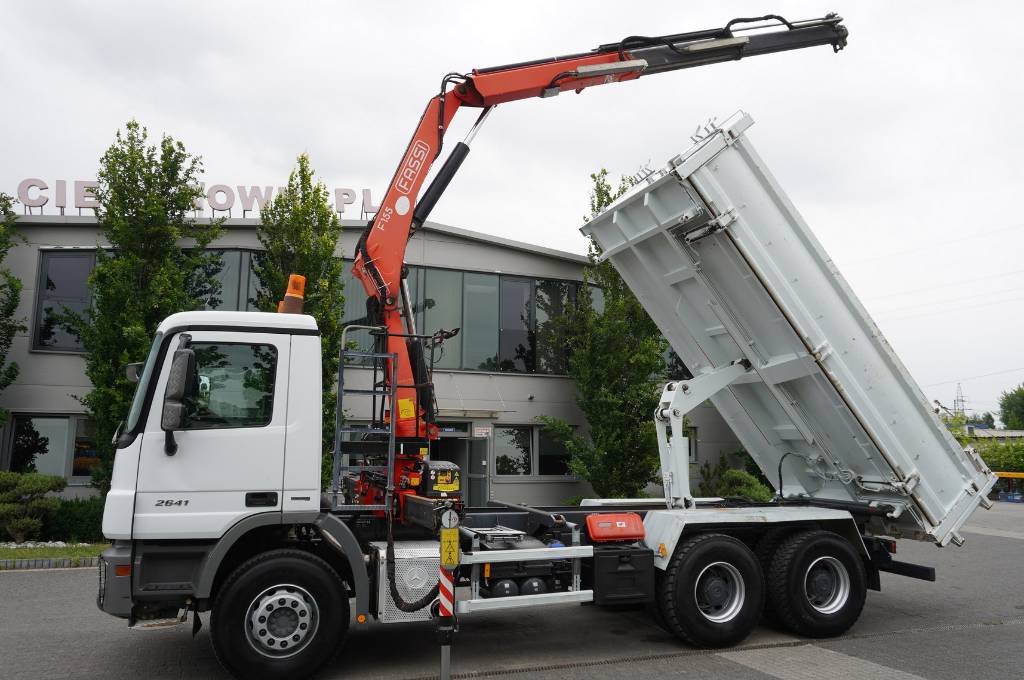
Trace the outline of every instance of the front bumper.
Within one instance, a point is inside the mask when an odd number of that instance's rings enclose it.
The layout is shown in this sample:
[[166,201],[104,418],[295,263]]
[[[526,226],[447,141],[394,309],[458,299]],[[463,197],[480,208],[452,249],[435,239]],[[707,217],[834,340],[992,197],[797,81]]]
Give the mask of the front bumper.
[[118,576],[116,566],[127,567],[130,571],[131,559],[131,546],[129,542],[122,542],[118,541],[100,555],[99,566],[99,583],[97,599],[97,605],[99,609],[111,615],[122,618],[129,618],[132,609],[131,586],[131,575]]

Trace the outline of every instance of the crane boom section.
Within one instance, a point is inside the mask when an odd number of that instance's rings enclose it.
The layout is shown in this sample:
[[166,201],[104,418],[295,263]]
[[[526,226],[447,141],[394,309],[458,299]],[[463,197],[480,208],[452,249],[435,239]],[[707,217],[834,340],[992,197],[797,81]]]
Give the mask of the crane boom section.
[[[428,433],[422,419],[423,403],[415,408],[417,378],[406,340],[411,327],[404,319],[401,280],[407,242],[415,228],[425,220],[427,210],[415,211],[423,182],[442,147],[445,132],[460,106],[485,108],[525,98],[554,96],[569,90],[577,92],[592,86],[634,80],[643,76],[770,53],[828,44],[837,52],[846,45],[847,32],[838,16],[793,23],[774,15],[763,17],[735,19],[722,28],[656,37],[632,36],[619,42],[603,45],[590,52],[475,70],[466,75],[450,74],[442,81],[441,92],[428,103],[375,216],[357,245],[353,270],[371,300],[370,316],[387,329],[387,351],[398,355],[396,402],[391,405],[392,417],[397,417],[398,437],[425,437]],[[448,172],[441,172],[430,189],[432,207],[469,149],[463,144]]]

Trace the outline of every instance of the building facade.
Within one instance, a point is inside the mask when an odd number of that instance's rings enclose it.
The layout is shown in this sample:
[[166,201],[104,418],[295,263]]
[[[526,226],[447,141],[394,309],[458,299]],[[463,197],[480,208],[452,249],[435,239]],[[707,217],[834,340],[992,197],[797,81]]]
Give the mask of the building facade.
[[[461,331],[434,354],[434,378],[442,436],[430,455],[458,463],[464,471],[467,501],[478,506],[490,500],[535,504],[557,504],[592,493],[589,485],[568,473],[568,455],[538,426],[539,415],[559,417],[585,432],[586,422],[575,400],[575,384],[566,375],[567,355],[555,321],[577,294],[586,257],[430,222],[414,235],[407,249],[408,279],[417,328],[422,333],[457,328]],[[0,405],[13,412],[0,438],[0,469],[33,469],[67,477],[70,495],[88,495],[91,465],[95,464],[95,436],[79,399],[90,390],[78,341],[62,327],[56,315],[64,308],[80,311],[90,306],[87,278],[102,244],[95,217],[29,215],[19,218],[19,229],[25,240],[8,257],[9,266],[24,284],[19,312],[29,329],[15,339],[9,358],[20,365],[19,379],[0,396]],[[212,246],[223,253],[222,295],[210,305],[216,309],[246,310],[256,285],[251,270],[252,253],[259,248],[255,233],[257,219],[227,219],[223,236]],[[691,462],[696,465],[737,450],[740,446],[712,406],[706,405],[692,414]],[[365,319],[365,293],[347,269],[345,323],[357,324]],[[338,255],[349,259],[365,222],[346,220]],[[369,404],[348,400],[344,411],[355,423],[369,416]],[[356,368],[346,370],[346,382],[371,383],[370,371]],[[364,344],[369,340],[364,331],[354,331],[351,339]],[[595,304],[600,304],[600,291],[595,291]]]

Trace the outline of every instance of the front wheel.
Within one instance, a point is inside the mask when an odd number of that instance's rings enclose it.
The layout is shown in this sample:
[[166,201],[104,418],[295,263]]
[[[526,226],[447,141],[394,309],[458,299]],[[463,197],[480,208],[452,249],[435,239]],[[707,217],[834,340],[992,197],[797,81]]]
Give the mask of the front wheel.
[[779,622],[792,631],[803,636],[817,638],[835,637],[847,631],[858,619],[866,600],[866,583],[865,568],[860,556],[847,540],[829,531],[813,530],[795,534],[782,543],[776,553],[767,581],[773,609]]
[[764,606],[763,578],[758,561],[750,549],[740,541],[729,536],[711,533],[691,537],[676,550],[663,576],[657,596],[662,617],[667,628],[686,643],[703,647],[726,647],[739,643],[747,637],[758,623]]
[[344,586],[336,573],[325,561],[311,554],[295,550],[274,550],[253,557],[235,570],[220,589],[213,607],[210,624],[214,651],[221,664],[237,678],[303,678],[313,674],[331,659],[339,648],[349,623],[349,605]]

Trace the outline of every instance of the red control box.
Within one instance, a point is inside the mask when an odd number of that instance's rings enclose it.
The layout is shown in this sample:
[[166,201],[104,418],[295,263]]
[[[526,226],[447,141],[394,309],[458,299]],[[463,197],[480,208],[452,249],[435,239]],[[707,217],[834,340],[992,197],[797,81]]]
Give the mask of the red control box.
[[642,518],[637,513],[603,513],[588,515],[586,520],[589,537],[594,542],[632,542],[642,540],[645,534]]

